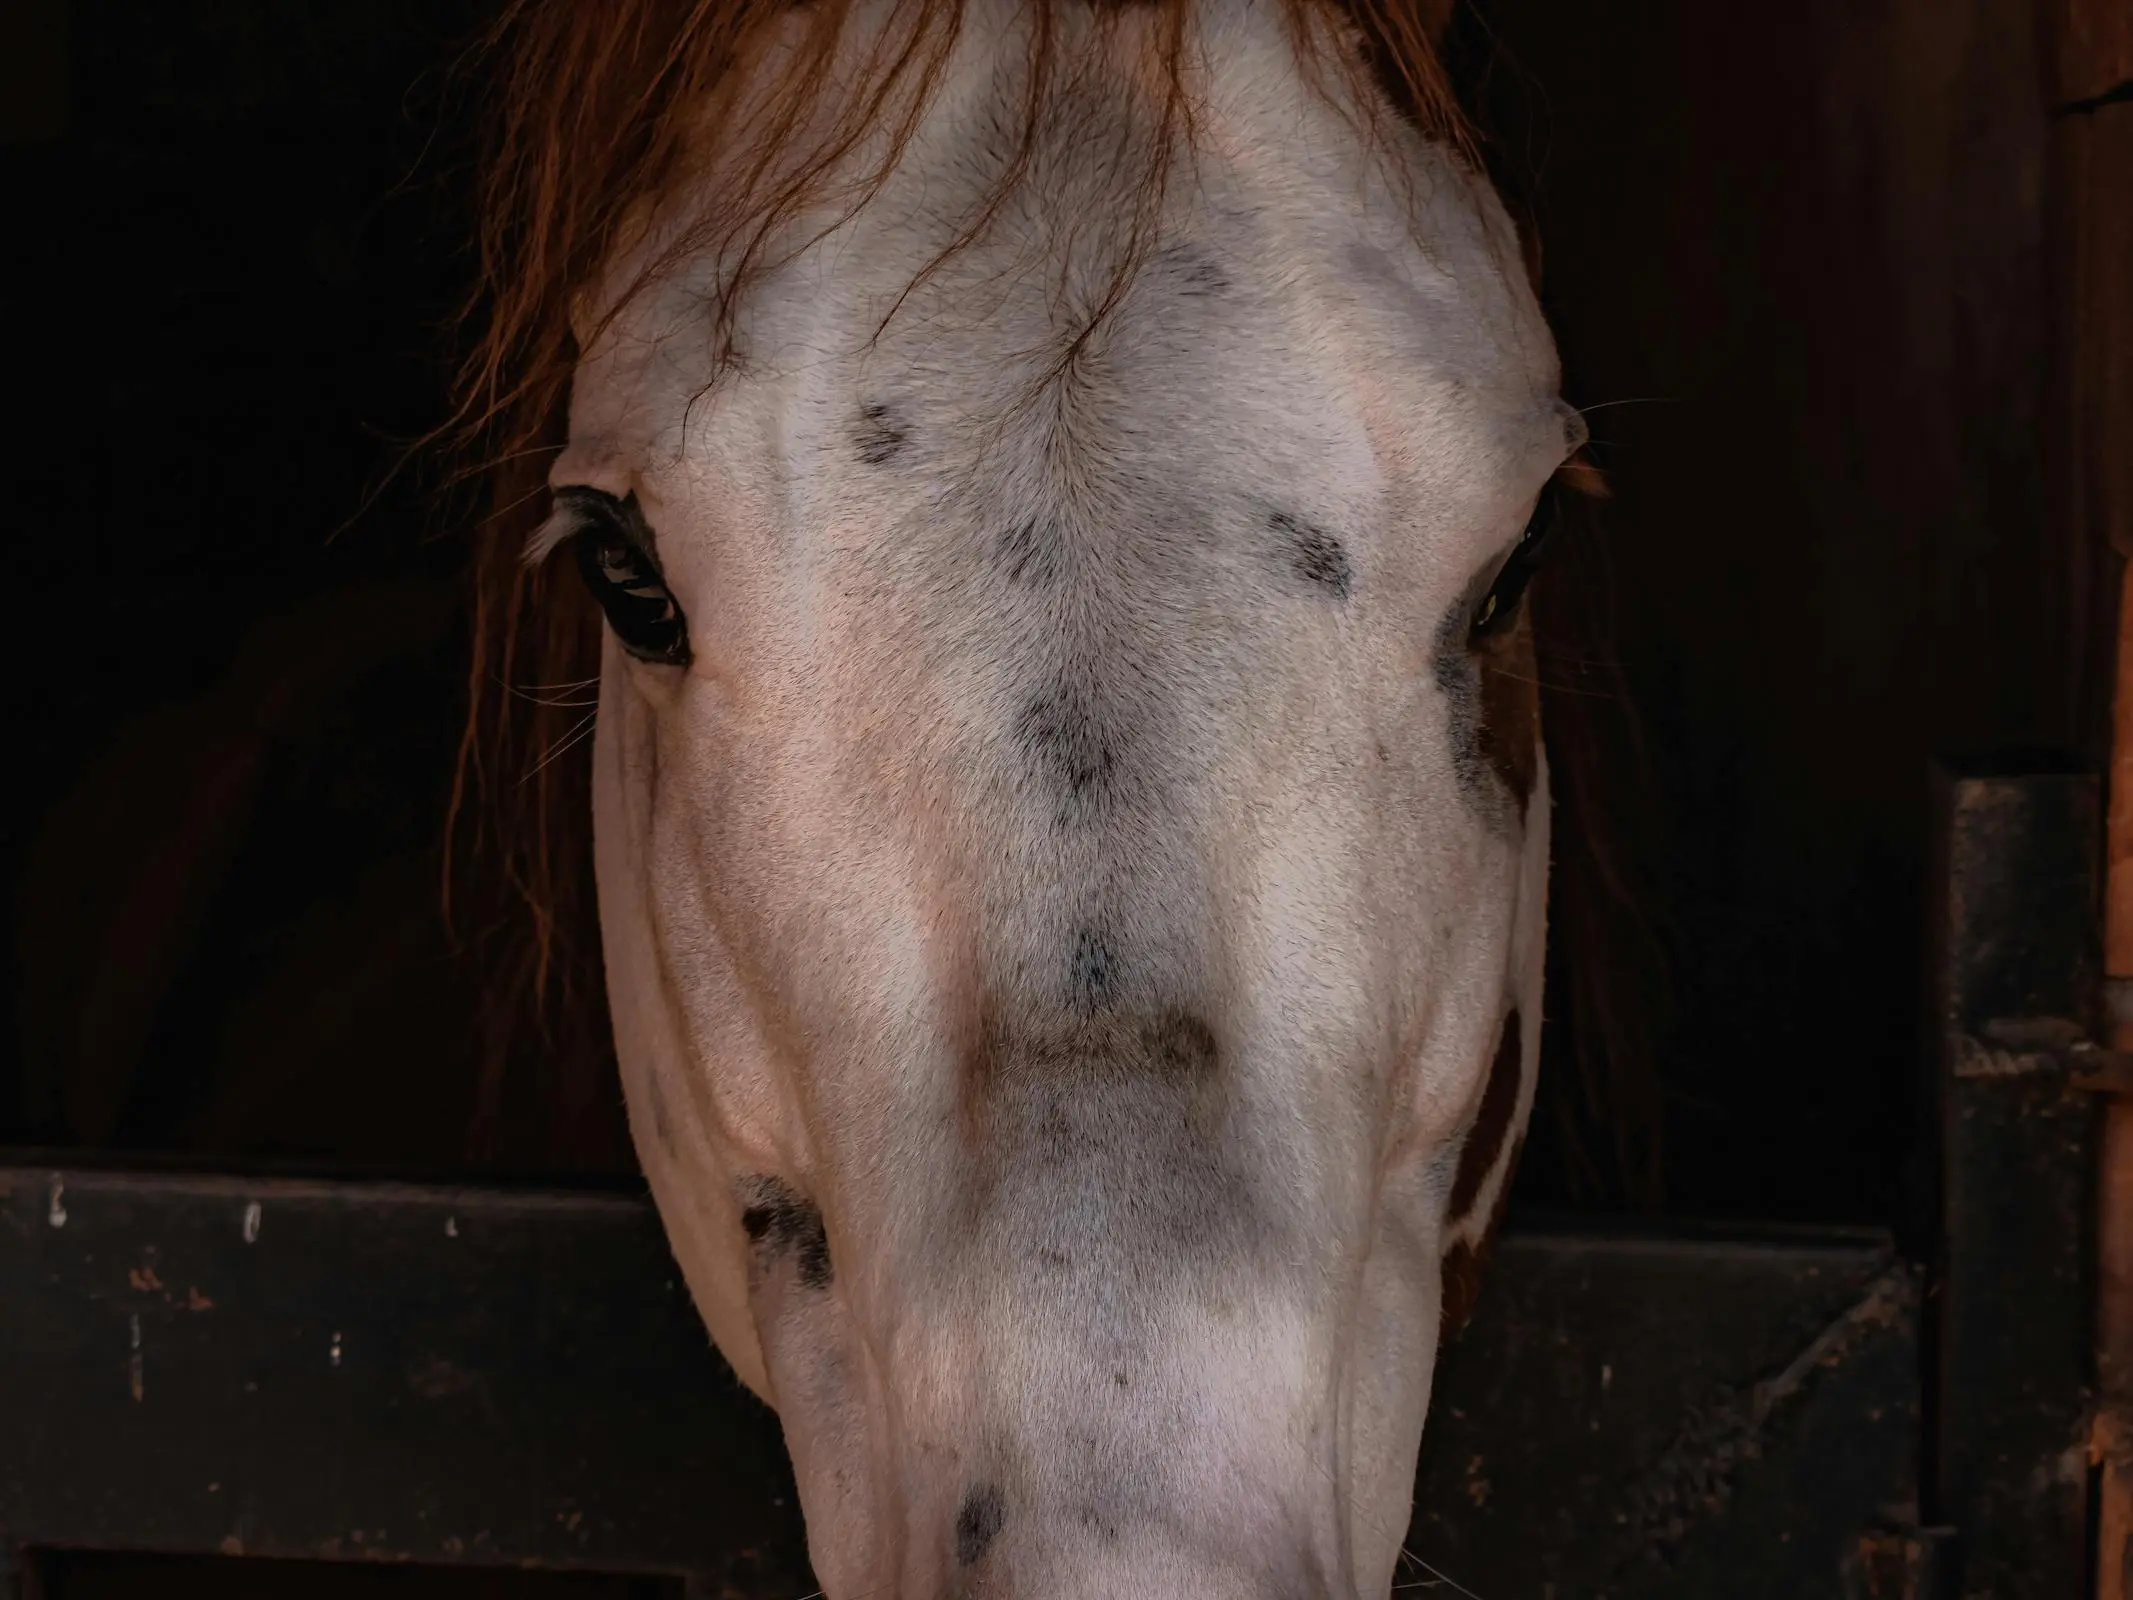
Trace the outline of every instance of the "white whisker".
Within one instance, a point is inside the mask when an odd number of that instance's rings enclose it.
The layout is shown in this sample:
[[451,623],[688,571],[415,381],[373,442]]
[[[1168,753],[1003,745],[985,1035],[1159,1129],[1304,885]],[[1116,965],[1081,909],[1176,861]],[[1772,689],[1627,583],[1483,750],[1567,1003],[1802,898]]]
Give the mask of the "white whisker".
[[541,773],[549,765],[590,736],[597,722],[597,711],[587,715],[578,722],[549,749],[535,766],[521,779],[521,783],[530,781]]
[[512,698],[550,709],[588,709],[597,706],[597,696],[585,699],[553,698],[596,685],[600,682],[598,675],[575,681],[543,685],[514,685],[491,673],[490,681]]
[[[1481,1600],[1480,1596],[1419,1556],[1403,1541],[1398,1546],[1400,1558],[1412,1563],[1428,1576],[1429,1582],[1394,1586],[1395,1592],[1405,1589],[1445,1587],[1468,1600]],[[1382,1535],[1387,1530],[1357,1505],[1349,1508],[1371,1525],[1372,1531]],[[1339,1487],[1330,1468],[1322,1461],[1314,1463],[1335,1488]]]
[[1411,1549],[1403,1544],[1400,1553],[1403,1558],[1412,1562],[1426,1574],[1430,1581],[1426,1584],[1412,1584],[1405,1586],[1410,1588],[1423,1587],[1435,1588],[1445,1587],[1468,1600],[1480,1600],[1479,1596],[1450,1576],[1413,1553]]
[[1678,397],[1633,397],[1603,402],[1576,408],[1580,415],[1589,415],[1597,411],[1631,405],[1646,404],[1664,404],[1681,403]]

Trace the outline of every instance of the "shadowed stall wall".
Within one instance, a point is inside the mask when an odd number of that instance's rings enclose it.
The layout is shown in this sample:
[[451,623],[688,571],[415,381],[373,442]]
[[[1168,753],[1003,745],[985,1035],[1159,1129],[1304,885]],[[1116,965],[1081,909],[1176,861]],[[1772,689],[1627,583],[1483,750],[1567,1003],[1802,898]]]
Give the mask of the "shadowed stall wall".
[[[0,283],[17,383],[4,506],[11,594],[0,667],[12,777],[0,790],[0,854],[10,909],[0,1140],[437,1168],[462,1164],[473,1095],[470,974],[439,918],[443,814],[464,698],[459,549],[426,461],[395,475],[409,444],[438,420],[467,238],[467,99],[445,77],[482,7],[418,0],[38,0],[18,52],[12,11],[0,56],[39,87],[44,114],[10,118],[0,160],[11,225],[0,229]],[[622,1163],[612,1103],[582,1148],[556,1152],[519,1139],[505,1159],[540,1167]]]
[[1776,11],[1671,0],[1579,7],[1548,0],[1494,0],[1462,29],[1508,169],[1528,179],[1573,400],[1587,406],[1618,496],[1607,518],[1618,609],[1617,644],[1647,736],[1670,839],[1653,900],[1665,922],[1677,994],[1659,1058],[1669,1104],[1667,1178],[1677,1204],[1739,1215],[1883,1216],[1901,1204],[1917,1098],[1919,911],[1931,759],[2046,751],[2097,762],[2108,703],[2109,590],[2101,545],[2066,515],[2056,321],[2063,278],[2049,219],[2056,129],[2047,60],[2055,9],[2021,0],[1808,0]]

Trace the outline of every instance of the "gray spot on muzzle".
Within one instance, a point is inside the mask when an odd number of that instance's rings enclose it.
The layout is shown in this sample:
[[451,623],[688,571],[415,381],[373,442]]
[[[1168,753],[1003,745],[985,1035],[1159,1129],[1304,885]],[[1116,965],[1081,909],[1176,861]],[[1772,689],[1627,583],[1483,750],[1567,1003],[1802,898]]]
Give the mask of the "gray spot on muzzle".
[[957,1517],[955,1529],[955,1558],[959,1566],[968,1567],[982,1559],[1004,1525],[1005,1517],[1004,1497],[996,1486],[988,1484],[975,1487],[966,1495]]
[[1110,940],[1099,930],[1085,927],[1077,936],[1070,977],[1073,1008],[1078,1015],[1090,1015],[1109,1008],[1115,999],[1119,982],[1117,957]]

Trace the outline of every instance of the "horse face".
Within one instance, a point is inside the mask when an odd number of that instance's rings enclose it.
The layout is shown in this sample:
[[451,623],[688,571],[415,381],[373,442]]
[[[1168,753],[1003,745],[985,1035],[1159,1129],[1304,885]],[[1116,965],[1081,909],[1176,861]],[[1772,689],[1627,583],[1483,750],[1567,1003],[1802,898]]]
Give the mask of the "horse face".
[[[1554,357],[1495,201],[1449,161],[1405,146],[1406,188],[1368,155],[1351,119],[1303,83],[1278,24],[1243,22],[1210,37],[1197,144],[1136,255],[1109,224],[1123,207],[1084,138],[1049,142],[978,242],[944,258],[986,164],[994,46],[975,30],[894,176],[856,213],[813,220],[739,308],[732,361],[714,369],[699,307],[715,261],[672,271],[632,296],[581,361],[547,544],[569,543],[609,618],[594,761],[599,895],[617,1043],[638,1147],[687,1279],[722,1351],[782,1417],[828,1594],[1384,1595],[1401,1542],[1447,1288],[1463,1288],[1530,1105],[1541,976],[1548,812],[1528,635],[1516,603],[1542,487],[1582,435],[1555,396]],[[1079,123],[1134,114],[1093,87]]]

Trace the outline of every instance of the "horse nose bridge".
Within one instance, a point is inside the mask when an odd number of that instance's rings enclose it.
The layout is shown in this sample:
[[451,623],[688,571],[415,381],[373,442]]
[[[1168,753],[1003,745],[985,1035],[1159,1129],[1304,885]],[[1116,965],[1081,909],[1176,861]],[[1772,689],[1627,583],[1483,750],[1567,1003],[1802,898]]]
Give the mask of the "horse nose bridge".
[[963,1213],[997,1253],[1052,1272],[1119,1270],[1241,1282],[1279,1267],[1317,1280],[1351,1254],[1367,1224],[1367,1182],[1376,1149],[1374,1039],[1353,1032],[1294,1039],[1225,1008],[1171,1005],[1071,1016],[1023,1013],[1011,1029],[991,1025],[963,1064],[958,1158],[967,1175],[960,1196]]
[[972,1148],[972,1210],[994,1270],[1043,1282],[1092,1282],[1119,1273],[1178,1282],[1205,1274],[1248,1273],[1264,1252],[1269,1196],[1281,1186],[1280,1164],[1257,1162],[1262,1153],[1234,1076],[1223,1069],[1209,1030],[1188,1020],[1168,1018],[1134,1028],[1136,1049],[1078,1059],[1040,1050],[993,1063],[973,1089],[981,1106]]

